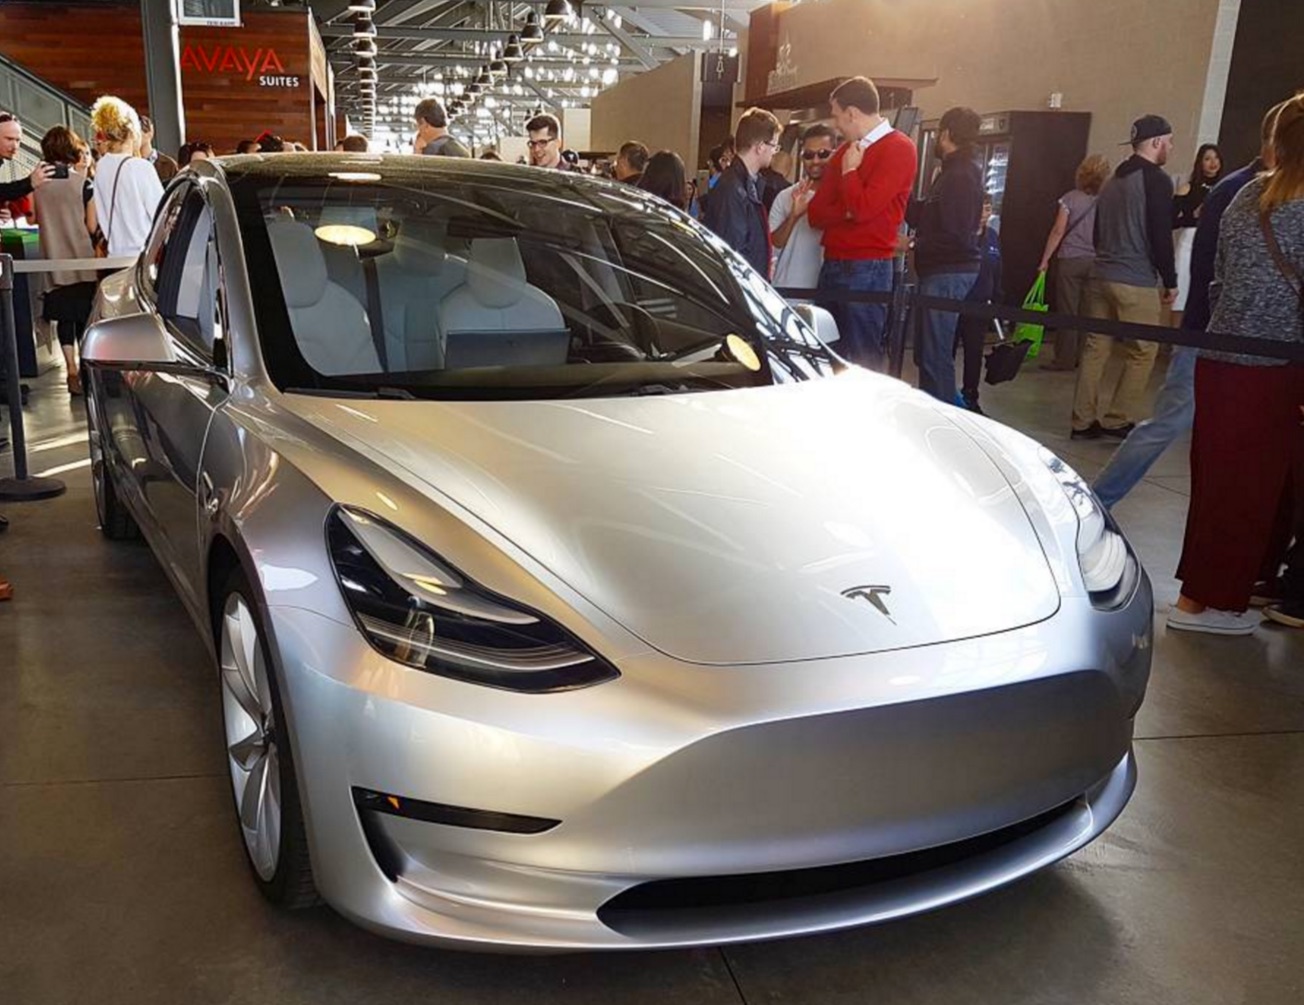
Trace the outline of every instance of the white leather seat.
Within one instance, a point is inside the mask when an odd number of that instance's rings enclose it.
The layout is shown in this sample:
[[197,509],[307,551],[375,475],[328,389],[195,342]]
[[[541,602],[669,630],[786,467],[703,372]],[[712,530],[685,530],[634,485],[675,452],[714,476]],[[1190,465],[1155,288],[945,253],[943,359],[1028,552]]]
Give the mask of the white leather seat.
[[465,284],[452,292],[443,302],[442,321],[445,332],[556,332],[566,330],[563,315],[554,299],[528,283],[518,244],[514,238],[485,238],[472,240]]
[[268,223],[267,228],[296,341],[305,360],[322,375],[346,375],[378,372],[382,369],[364,309],[354,296],[329,278],[323,251],[312,229],[306,224],[289,219],[277,219]]
[[440,316],[441,303],[447,294],[464,283],[467,269],[465,260],[447,254],[444,228],[439,224],[413,218],[403,221],[395,238],[393,252],[375,260],[389,368],[394,371],[442,368],[444,363],[444,330]]

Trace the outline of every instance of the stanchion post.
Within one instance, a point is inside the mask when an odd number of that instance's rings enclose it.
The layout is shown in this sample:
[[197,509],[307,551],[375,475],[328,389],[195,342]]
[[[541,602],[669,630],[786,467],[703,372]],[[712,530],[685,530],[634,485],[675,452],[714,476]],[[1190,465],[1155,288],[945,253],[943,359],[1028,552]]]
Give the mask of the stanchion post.
[[902,255],[894,258],[892,297],[890,308],[888,339],[888,373],[899,380],[904,369],[905,335],[910,303],[908,296],[908,279]]
[[14,273],[12,255],[0,254],[0,346],[5,354],[6,368],[6,387],[10,421],[14,476],[10,478],[0,478],[0,500],[19,501],[49,498],[62,494],[66,489],[65,483],[53,478],[29,478],[22,408],[16,323],[13,309]]

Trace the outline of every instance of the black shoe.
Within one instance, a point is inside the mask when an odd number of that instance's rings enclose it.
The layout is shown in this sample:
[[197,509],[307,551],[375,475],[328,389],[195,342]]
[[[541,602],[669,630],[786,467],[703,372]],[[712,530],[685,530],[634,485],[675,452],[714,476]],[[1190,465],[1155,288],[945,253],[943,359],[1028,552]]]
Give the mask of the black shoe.
[[980,406],[977,395],[962,394],[963,405],[965,409],[975,414],[982,415],[986,415]]
[[9,524],[7,518],[0,514],[0,533],[1,533],[8,529]]
[[1094,422],[1085,429],[1073,429],[1070,434],[1070,440],[1092,440],[1099,439],[1103,434],[1103,430],[1099,422]]
[[1135,427],[1135,423],[1128,423],[1123,426],[1117,427],[1101,427],[1101,435],[1112,438],[1123,440],[1132,432]]

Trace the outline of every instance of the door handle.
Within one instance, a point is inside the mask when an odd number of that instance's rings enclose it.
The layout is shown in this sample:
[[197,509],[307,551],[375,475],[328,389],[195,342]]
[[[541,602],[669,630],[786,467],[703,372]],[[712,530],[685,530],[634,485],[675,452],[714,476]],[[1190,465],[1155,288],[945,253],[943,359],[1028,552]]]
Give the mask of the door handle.
[[220,498],[208,473],[203,472],[200,479],[200,502],[204,512],[210,520],[216,517],[220,506]]

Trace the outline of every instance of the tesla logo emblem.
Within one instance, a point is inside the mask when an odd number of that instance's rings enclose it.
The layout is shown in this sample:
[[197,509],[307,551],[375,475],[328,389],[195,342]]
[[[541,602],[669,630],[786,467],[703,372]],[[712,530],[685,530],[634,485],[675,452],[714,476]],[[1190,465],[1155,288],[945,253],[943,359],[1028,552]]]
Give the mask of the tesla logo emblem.
[[842,591],[842,596],[851,600],[865,600],[895,625],[896,623],[889,610],[884,598],[892,593],[892,587],[885,585],[865,586],[852,588]]

